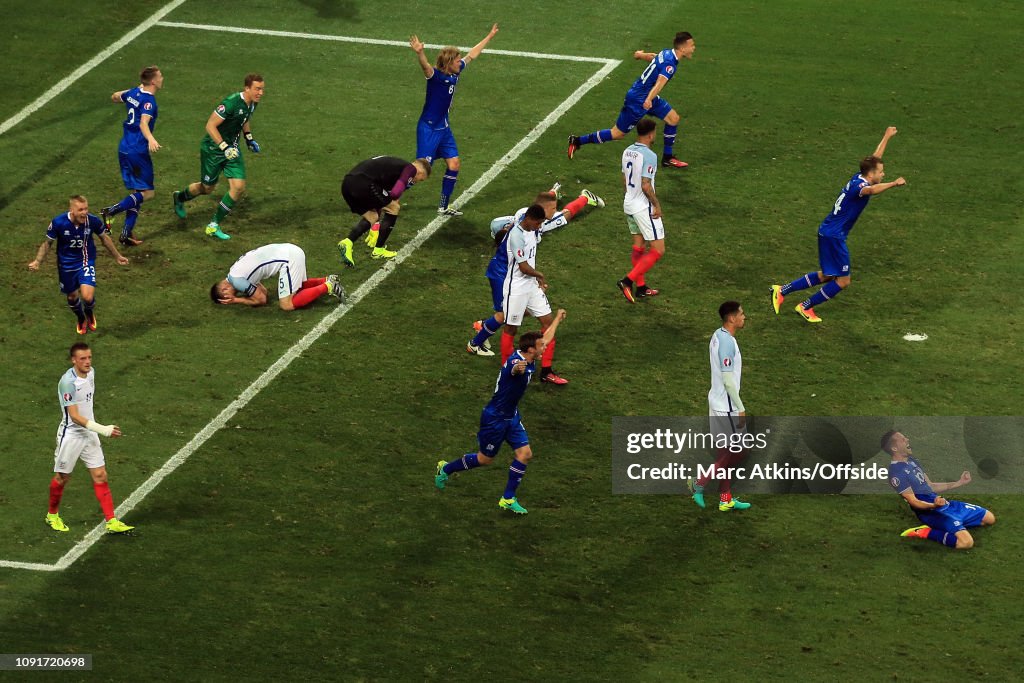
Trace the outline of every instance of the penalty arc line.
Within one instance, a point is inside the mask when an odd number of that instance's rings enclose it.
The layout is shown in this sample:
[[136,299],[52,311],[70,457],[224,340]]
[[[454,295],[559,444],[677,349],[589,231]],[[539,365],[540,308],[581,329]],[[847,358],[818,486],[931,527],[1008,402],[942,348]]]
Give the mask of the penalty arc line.
[[[449,217],[440,215],[422,229],[388,262],[354,291],[347,301],[330,312],[255,380],[230,404],[225,408],[118,506],[116,512],[119,518],[132,510],[169,475],[179,467],[293,362],[357,304],[374,290],[406,259],[440,229]],[[467,203],[487,186],[585,95],[622,62],[608,59],[602,67],[563,101],[461,195],[460,202]],[[53,565],[16,562],[0,560],[0,567],[24,568],[50,571],[67,569],[106,533],[103,522],[94,528]]]
[[166,15],[183,4],[187,0],[173,0],[152,15],[117,41],[113,43],[52,87],[12,117],[0,124],[0,135],[4,134],[44,106],[72,84],[157,23]]

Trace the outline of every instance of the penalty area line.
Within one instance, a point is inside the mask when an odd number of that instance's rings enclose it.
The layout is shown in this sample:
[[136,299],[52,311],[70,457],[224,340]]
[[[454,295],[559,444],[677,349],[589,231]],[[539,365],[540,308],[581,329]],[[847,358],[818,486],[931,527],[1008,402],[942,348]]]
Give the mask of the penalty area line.
[[[163,27],[279,37],[387,46],[409,47],[408,41],[401,41],[360,37],[273,30],[219,25],[199,24],[183,22],[160,21],[156,24]],[[613,63],[617,65],[622,61],[598,57],[590,57],[485,48],[486,54],[542,59],[608,64]],[[430,49],[442,49],[445,45],[424,43],[424,47]],[[471,47],[459,47],[459,51],[468,52]]]
[[[408,258],[446,223],[449,216],[438,216],[417,232],[413,239],[399,250],[398,254],[359,286],[345,301],[329,313],[255,380],[248,387],[120,504],[115,511],[119,519],[140,504],[162,481],[185,462],[295,360],[361,301],[378,287],[402,262]],[[607,60],[603,65],[496,162],[460,196],[460,205],[468,202],[485,188],[570,109],[620,64],[620,60]],[[101,522],[53,565],[40,565],[0,560],[0,566],[50,571],[66,569],[89,550],[105,533],[105,524]]]

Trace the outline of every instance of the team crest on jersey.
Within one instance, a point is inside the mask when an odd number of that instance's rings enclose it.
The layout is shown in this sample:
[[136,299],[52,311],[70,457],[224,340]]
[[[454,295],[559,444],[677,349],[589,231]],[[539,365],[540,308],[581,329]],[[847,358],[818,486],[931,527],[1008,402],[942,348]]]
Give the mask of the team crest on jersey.
[[226,112],[226,107],[222,104],[218,106],[216,110],[218,114],[225,114]]
[[150,102],[146,102],[143,106],[144,110],[148,110],[152,109],[152,105]]
[[64,401],[71,401],[73,397],[70,393],[65,392],[62,396]]
[[723,361],[723,366],[727,368],[732,366],[732,362],[731,358],[725,358]]
[[890,483],[893,487],[897,487],[899,484],[899,479],[895,477],[891,477],[890,479]]

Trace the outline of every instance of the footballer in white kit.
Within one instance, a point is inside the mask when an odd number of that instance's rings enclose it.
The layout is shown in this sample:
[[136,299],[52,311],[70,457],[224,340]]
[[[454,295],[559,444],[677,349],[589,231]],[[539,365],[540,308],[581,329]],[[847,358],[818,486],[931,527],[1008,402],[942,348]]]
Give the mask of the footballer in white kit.
[[502,309],[505,314],[506,325],[518,326],[522,324],[526,313],[538,318],[551,314],[552,310],[542,287],[543,280],[524,271],[519,265],[526,264],[529,271],[536,272],[535,259],[538,240],[538,230],[540,221],[528,221],[527,211],[516,215],[517,221],[510,231],[506,241],[505,254],[507,271],[503,284],[503,298]]
[[643,190],[643,179],[649,179],[652,188],[654,187],[656,171],[659,163],[657,156],[648,146],[638,142],[627,147],[622,156],[622,171],[625,187],[623,206],[631,234],[641,234],[645,240],[650,242],[666,238],[661,216],[654,217],[654,206]]
[[98,433],[92,431],[74,422],[69,414],[68,406],[76,406],[78,414],[87,421],[94,420],[93,398],[95,391],[95,370],[90,368],[85,377],[80,377],[72,366],[61,378],[58,384],[58,396],[63,415],[61,422],[57,429],[54,472],[70,474],[79,459],[89,468],[97,468],[106,465]]
[[211,286],[210,295],[214,303],[259,306],[266,304],[268,297],[266,288],[260,282],[278,276],[278,298],[280,309],[292,310],[306,306],[325,294],[334,296],[342,301],[344,297],[344,291],[336,274],[320,278],[307,278],[305,253],[299,246],[289,243],[280,243],[261,246],[242,255],[230,268],[227,277]]
[[734,334],[745,324],[745,315],[737,302],[726,302],[720,311],[731,304],[732,309],[725,312],[723,316],[723,325],[713,333],[709,345],[709,354],[711,373],[711,388],[708,394],[709,412],[711,431],[717,436],[723,434],[728,435],[745,432],[745,408],[740,397],[742,370],[742,356]]

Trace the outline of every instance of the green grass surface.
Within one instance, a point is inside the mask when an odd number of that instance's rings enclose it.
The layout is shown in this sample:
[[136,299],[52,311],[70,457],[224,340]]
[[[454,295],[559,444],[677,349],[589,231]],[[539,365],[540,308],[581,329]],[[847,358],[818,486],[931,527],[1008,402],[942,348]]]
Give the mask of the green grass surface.
[[[323,337],[126,517],[140,529],[133,538],[105,538],[60,574],[0,569],[0,651],[94,653],[95,673],[105,679],[407,680],[480,678],[678,680],[729,676],[747,680],[1012,678],[1023,664],[1012,626],[1024,616],[1013,588],[1024,548],[1014,520],[1024,509],[1019,496],[956,495],[992,508],[1001,521],[965,553],[895,537],[915,521],[896,496],[756,496],[747,515],[698,514],[686,498],[611,496],[611,416],[705,413],[708,344],[722,299],[745,303],[743,400],[754,413],[784,415],[1015,415],[1022,404],[1014,291],[1021,250],[1021,97],[1013,68],[1021,9],[1013,3],[754,3],[650,4],[626,13],[582,3],[443,6],[412,1],[381,10],[370,2],[258,2],[184,3],[168,20],[401,40],[415,31],[425,41],[472,45],[498,20],[494,48],[615,58],[625,61]],[[128,268],[98,259],[97,417],[120,424],[128,436],[104,443],[115,501],[126,497],[331,309],[325,302],[299,312],[213,308],[206,291],[240,253],[267,242],[292,241],[305,248],[311,275],[340,269],[334,243],[354,221],[337,194],[340,179],[356,162],[378,153],[412,157],[424,85],[408,48],[201,32],[155,26],[0,138],[0,258],[8,312],[3,327],[6,478],[0,489],[0,559],[53,563],[99,519],[86,471],[75,473],[61,510],[73,533],[58,537],[41,524],[58,410],[53,391],[75,331],[56,285],[53,254],[38,274],[25,270],[49,221],[77,191],[96,209],[123,196],[115,157],[123,112],[108,94],[133,85],[141,65],[162,66],[156,201],[144,206]],[[521,405],[536,455],[521,489],[527,518],[504,517],[496,507],[508,452],[491,469],[457,477],[443,495],[430,486],[433,463],[474,448],[478,414],[493,386],[497,364],[464,352],[470,322],[487,313],[487,225],[555,180],[604,195],[610,205],[544,240],[537,262],[551,283],[550,299],[571,314],[560,334],[555,367],[573,382],[562,390],[536,384]],[[611,126],[638,68],[632,49],[662,49],[681,28],[695,33],[698,50],[663,93],[683,115],[678,153],[692,168],[658,173],[670,250],[649,277],[664,295],[630,308],[612,287],[628,267],[629,240],[620,211],[619,144],[585,147],[572,163],[564,157],[565,136]],[[461,80],[451,118],[463,160],[458,196],[597,69],[597,65],[484,54]],[[63,3],[5,2],[11,48],[1,55],[4,121],[164,4],[91,2],[76,19],[76,51],[51,49],[74,34],[58,21]],[[888,177],[905,176],[909,185],[874,199],[851,236],[854,286],[819,311],[826,323],[809,327],[791,312],[774,318],[766,288],[816,267],[815,228],[860,158],[872,151],[887,124],[900,127],[885,156]],[[264,73],[268,92],[251,125],[265,153],[248,156],[249,194],[225,223],[231,242],[208,242],[200,233],[213,211],[213,198],[194,200],[184,223],[171,214],[169,193],[198,176],[198,142],[209,110],[250,71]],[[409,193],[392,242],[400,247],[433,218],[439,178]],[[360,248],[357,269],[341,273],[350,292],[378,268]],[[922,345],[901,340],[908,330],[930,335]]]

